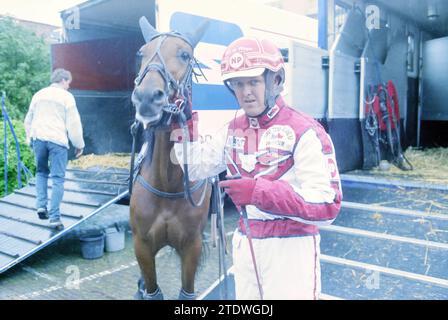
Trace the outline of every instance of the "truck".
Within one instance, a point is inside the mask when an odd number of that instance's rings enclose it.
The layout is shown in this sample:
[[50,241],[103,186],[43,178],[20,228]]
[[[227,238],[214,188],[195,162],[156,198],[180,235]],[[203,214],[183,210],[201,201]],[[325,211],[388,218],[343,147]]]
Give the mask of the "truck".
[[[241,36],[263,37],[274,41],[281,49],[285,62],[286,76],[284,96],[288,104],[312,116],[322,123],[333,139],[340,172],[376,165],[387,150],[379,149],[366,131],[368,91],[373,86],[392,80],[397,92],[398,111],[396,143],[405,145],[421,145],[420,137],[425,136],[429,143],[437,143],[437,136],[431,137],[431,131],[421,132],[434,117],[446,120],[446,109],[429,101],[423,110],[423,82],[425,76],[420,68],[424,50],[431,52],[430,40],[436,37],[416,17],[401,14],[385,1],[367,1],[316,0],[317,14],[305,15],[269,6],[262,1],[244,0],[223,2],[215,0],[129,0],[125,5],[120,0],[91,0],[60,12],[64,25],[64,42],[52,46],[52,68],[63,67],[74,73],[72,87],[85,129],[86,153],[129,152],[131,143],[129,128],[134,119],[135,111],[130,99],[136,73],[136,52],[144,43],[138,23],[140,17],[145,16],[154,27],[162,32],[173,30],[184,32],[192,29],[204,20],[209,20],[209,28],[194,51],[205,77],[193,78],[193,109],[199,113],[199,131],[203,142],[211,139],[215,131],[240,113],[235,99],[223,85],[220,75],[220,60],[227,45]],[[445,88],[438,86],[436,91],[426,91],[439,98]],[[435,72],[430,59],[428,69]],[[430,109],[442,111],[435,115]]]

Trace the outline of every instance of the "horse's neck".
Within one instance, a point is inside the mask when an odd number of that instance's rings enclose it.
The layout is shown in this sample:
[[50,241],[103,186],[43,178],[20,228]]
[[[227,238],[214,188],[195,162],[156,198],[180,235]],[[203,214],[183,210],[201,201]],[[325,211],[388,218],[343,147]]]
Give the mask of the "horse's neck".
[[150,182],[150,184],[161,191],[170,192],[178,192],[183,190],[183,175],[181,167],[172,161],[177,160],[172,158],[174,155],[173,150],[174,142],[170,141],[170,131],[155,131],[152,161],[146,161],[141,172],[146,181]]

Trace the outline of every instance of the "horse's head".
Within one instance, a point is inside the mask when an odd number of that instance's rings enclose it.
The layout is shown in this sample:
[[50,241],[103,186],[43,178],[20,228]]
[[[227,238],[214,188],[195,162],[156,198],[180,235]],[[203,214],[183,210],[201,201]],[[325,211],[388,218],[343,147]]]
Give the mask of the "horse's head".
[[198,29],[191,33],[181,34],[173,31],[168,33],[160,33],[154,29],[143,16],[139,22],[146,44],[142,46],[137,54],[141,60],[141,65],[135,82],[135,86],[132,95],[132,101],[136,108],[136,119],[143,123],[144,127],[158,125],[161,121],[164,113],[170,116],[179,114],[185,107],[189,107],[189,96],[191,92],[191,79],[194,61],[193,54],[194,48],[202,36],[206,28],[206,23],[202,24]]

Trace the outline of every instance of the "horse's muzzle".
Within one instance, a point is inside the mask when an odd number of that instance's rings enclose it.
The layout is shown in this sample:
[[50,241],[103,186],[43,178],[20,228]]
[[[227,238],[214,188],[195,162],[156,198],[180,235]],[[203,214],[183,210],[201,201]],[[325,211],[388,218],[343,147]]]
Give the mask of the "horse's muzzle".
[[139,104],[150,106],[152,105],[157,106],[163,104],[166,100],[167,99],[166,95],[164,91],[160,89],[148,90],[142,90],[141,88],[137,87],[136,87],[133,91],[131,98],[134,105]]
[[162,113],[151,116],[145,115],[141,115],[141,114],[137,112],[136,115],[136,119],[143,124],[144,129],[145,129],[154,125],[158,123],[162,117],[163,114]]
[[146,128],[146,125],[152,125],[158,122],[161,118],[163,114],[163,106],[162,104],[156,105],[152,105],[148,106],[141,103],[135,103],[136,113],[136,119],[143,123]]
[[136,88],[133,92],[131,98],[132,102],[136,109],[136,116],[137,120],[141,121],[145,126],[153,124],[160,120],[162,116],[163,112],[163,107],[166,103],[166,98],[165,93],[161,90],[157,89],[150,92],[144,92]]

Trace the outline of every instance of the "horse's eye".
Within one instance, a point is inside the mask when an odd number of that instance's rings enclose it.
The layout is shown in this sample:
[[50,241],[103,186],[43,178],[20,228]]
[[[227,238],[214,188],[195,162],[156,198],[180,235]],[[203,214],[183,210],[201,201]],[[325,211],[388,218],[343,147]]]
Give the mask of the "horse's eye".
[[135,73],[138,74],[141,67],[142,62],[143,54],[141,51],[138,51],[136,55],[135,64]]
[[187,52],[183,51],[185,52],[182,52],[180,56],[182,60],[185,60],[183,61],[187,62],[191,59],[191,55]]

